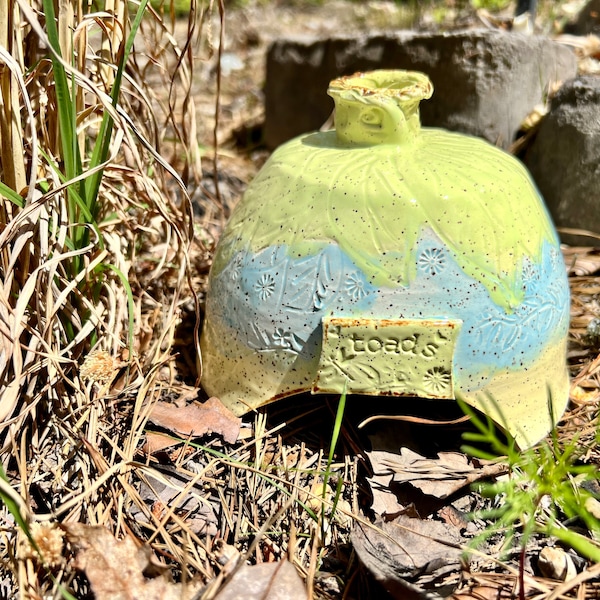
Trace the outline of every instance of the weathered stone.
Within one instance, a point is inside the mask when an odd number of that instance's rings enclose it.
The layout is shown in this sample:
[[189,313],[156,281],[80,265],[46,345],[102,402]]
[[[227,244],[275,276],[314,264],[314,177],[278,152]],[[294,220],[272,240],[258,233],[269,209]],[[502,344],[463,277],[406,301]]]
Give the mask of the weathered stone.
[[268,50],[265,92],[265,139],[269,147],[273,148],[299,134],[320,128],[331,113],[334,104],[326,94],[328,82],[339,75],[380,68],[397,68],[423,71],[429,75],[435,87],[434,98],[421,104],[421,117],[424,125],[441,127],[479,136],[506,148],[511,143],[522,121],[535,105],[541,102],[548,83],[575,77],[577,60],[571,50],[545,38],[498,31],[478,30],[444,34],[420,34],[409,31],[361,37],[338,37],[322,40],[301,38],[275,41]]
[[[566,82],[553,99],[549,114],[543,119],[536,137],[524,158],[544,198],[556,225],[562,227],[581,229],[600,233],[600,76],[583,76]],[[575,239],[563,236],[564,240],[574,244]]]
[[590,0],[580,11],[575,19],[564,27],[564,32],[569,34],[580,35],[596,34],[600,33],[600,0]]

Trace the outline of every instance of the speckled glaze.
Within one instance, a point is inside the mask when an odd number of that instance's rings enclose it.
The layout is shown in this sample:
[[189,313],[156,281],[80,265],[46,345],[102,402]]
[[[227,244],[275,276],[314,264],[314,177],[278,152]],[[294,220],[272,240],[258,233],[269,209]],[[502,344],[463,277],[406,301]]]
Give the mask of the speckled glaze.
[[[205,388],[238,414],[301,391],[329,391],[321,386],[326,368],[340,368],[350,392],[396,395],[400,407],[418,396],[452,398],[459,393],[470,405],[483,410],[514,435],[522,448],[542,438],[563,413],[569,396],[565,355],[569,312],[568,285],[556,235],[542,201],[524,167],[509,155],[479,139],[419,126],[418,104],[434,90],[424,74],[401,71],[377,71],[334,80],[328,89],[336,104],[336,130],[302,136],[277,149],[248,189],[222,235],[211,270],[202,343]],[[331,319],[364,320],[363,329],[332,347],[322,323]],[[436,349],[422,359],[407,361],[412,339]],[[446,338],[444,322],[455,328],[451,344],[435,343]],[[385,329],[387,321],[396,319],[395,329]]]

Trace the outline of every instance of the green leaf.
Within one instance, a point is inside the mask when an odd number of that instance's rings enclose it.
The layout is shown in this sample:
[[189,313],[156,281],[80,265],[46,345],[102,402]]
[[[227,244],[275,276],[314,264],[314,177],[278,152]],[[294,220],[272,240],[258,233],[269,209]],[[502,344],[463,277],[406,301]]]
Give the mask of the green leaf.
[[555,526],[549,526],[549,533],[554,536],[567,545],[572,548],[581,555],[596,563],[600,563],[600,548],[598,544],[578,533],[574,531]]
[[[41,552],[21,511],[23,500],[11,486],[2,465],[0,463],[0,500],[7,508],[12,515],[18,527],[24,532],[32,546],[40,557],[42,564],[44,564],[43,556]],[[53,574],[49,572],[48,568],[44,567],[47,573],[58,588],[62,596],[66,600],[76,600],[76,598],[65,589],[63,585],[57,582]]]
[[14,204],[21,208],[25,207],[24,206],[24,201],[22,197],[16,192],[11,188],[4,183],[0,181],[0,194],[10,201]]
[[[50,54],[53,69],[59,121],[62,155],[67,180],[73,179],[82,173],[82,164],[77,142],[76,115],[75,106],[72,100],[70,87],[65,69],[61,61],[62,56],[60,46],[53,0],[42,0],[43,7],[46,20],[46,28],[50,44],[53,50]],[[83,195],[83,188],[79,193]]]
[[22,514],[21,509],[23,504],[22,500],[15,490],[11,487],[7,476],[1,464],[0,465],[0,499],[7,508],[15,520],[16,524],[21,528],[26,535],[29,541],[36,551],[40,553],[36,543],[32,536],[26,521]]
[[124,273],[114,265],[105,263],[104,266],[115,273],[121,281],[127,295],[128,313],[128,343],[131,357],[133,354],[134,332],[134,323],[135,307],[133,294],[130,283]]

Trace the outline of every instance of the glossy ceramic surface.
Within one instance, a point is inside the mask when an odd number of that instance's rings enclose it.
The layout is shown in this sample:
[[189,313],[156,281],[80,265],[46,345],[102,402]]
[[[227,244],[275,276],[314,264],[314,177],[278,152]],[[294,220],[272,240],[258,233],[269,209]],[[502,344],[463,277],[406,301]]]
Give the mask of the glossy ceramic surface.
[[[274,400],[306,390],[396,395],[400,413],[404,402],[416,402],[414,397],[453,398],[458,393],[470,404],[488,413],[526,446],[542,438],[564,411],[569,394],[565,356],[569,311],[568,285],[557,237],[541,199],[525,169],[515,159],[482,140],[419,126],[418,102],[432,94],[431,82],[421,73],[380,71],[333,81],[328,91],[336,103],[336,130],[305,135],[278,148],[252,183],[227,226],[218,246],[211,273],[202,343],[205,388],[239,414]],[[548,408],[548,393],[552,398],[552,415]]]

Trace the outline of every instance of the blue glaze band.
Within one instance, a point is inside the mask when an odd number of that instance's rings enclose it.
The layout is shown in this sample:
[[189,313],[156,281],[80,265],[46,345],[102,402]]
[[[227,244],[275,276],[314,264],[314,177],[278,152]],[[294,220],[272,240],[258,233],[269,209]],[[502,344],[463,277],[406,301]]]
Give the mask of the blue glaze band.
[[421,319],[461,319],[463,323],[455,349],[454,361],[456,386],[467,392],[481,389],[493,374],[506,369],[522,369],[550,344],[557,343],[567,333],[569,316],[569,299],[562,258],[558,247],[544,240],[539,264],[525,257],[521,272],[524,300],[510,313],[493,302],[487,289],[461,269],[448,249],[429,228],[419,238],[416,251],[416,274],[407,287],[388,288],[371,285],[366,276],[336,244],[328,244],[318,255],[296,258],[290,255],[286,246],[271,247],[254,254],[240,250],[220,273],[213,274],[209,299],[212,318],[229,326],[243,344],[259,352],[285,351],[310,361],[319,355],[321,343],[321,321],[324,316]]

